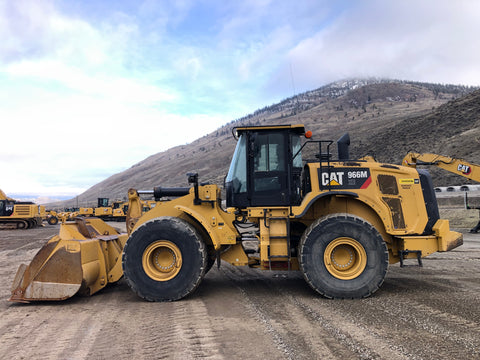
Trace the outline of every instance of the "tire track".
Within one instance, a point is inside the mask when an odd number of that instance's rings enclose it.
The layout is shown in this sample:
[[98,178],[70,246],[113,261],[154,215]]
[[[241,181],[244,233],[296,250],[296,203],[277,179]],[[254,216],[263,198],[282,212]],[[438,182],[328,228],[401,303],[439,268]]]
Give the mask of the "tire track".
[[288,344],[288,340],[282,336],[281,332],[277,330],[274,324],[274,320],[268,315],[266,309],[247,292],[235,276],[236,275],[232,268],[224,266],[220,269],[228,279],[235,284],[237,288],[244,300],[251,316],[264,327],[265,331],[272,339],[275,346],[286,359],[296,359],[298,354],[294,348]]
[[[122,349],[125,343],[128,343],[128,339],[129,334],[114,326],[117,320],[121,317],[123,312],[121,307],[114,306],[116,295],[112,292],[107,292],[88,297],[77,298],[81,304],[74,304],[74,307],[84,308],[77,315],[86,319],[83,320],[84,326],[78,327],[73,334],[69,334],[74,339],[79,339],[75,342],[75,346],[62,352],[60,358],[83,359],[95,358],[97,353],[108,354],[113,358],[123,355]],[[122,346],[112,346],[118,338],[126,339],[121,342]],[[94,312],[88,310],[92,308],[97,310]]]
[[290,295],[290,300],[309,317],[310,320],[321,327],[337,341],[345,346],[362,359],[403,359],[412,358],[412,355],[402,347],[396,345],[385,341],[384,334],[378,332],[370,328],[364,327],[358,324],[351,318],[347,318],[333,309],[328,303],[324,304],[319,304],[320,301],[328,302],[330,300],[318,300],[312,299],[306,301]]
[[[453,337],[446,331],[437,334],[428,332],[429,324],[424,328],[411,325],[415,317],[415,313],[404,319],[408,309],[417,306],[417,302],[413,302],[408,298],[401,302],[406,307],[392,306],[391,300],[374,297],[364,300],[340,301],[330,301],[310,294],[305,296],[292,292],[285,282],[279,286],[274,286],[272,280],[265,275],[263,280],[254,279],[263,283],[259,288],[267,288],[271,298],[275,298],[275,304],[288,302],[294,306],[281,306],[281,312],[276,304],[273,310],[269,308],[262,308],[259,304],[255,303],[265,317],[269,318],[271,324],[275,324],[275,319],[283,317],[295,317],[295,325],[299,324],[299,312],[308,320],[309,324],[305,330],[300,327],[296,329],[308,342],[308,333],[321,333],[321,337],[328,339],[322,346],[331,348],[332,354],[338,354],[339,349],[346,349],[360,358],[403,359],[430,357],[448,358],[449,348],[451,353],[457,353],[468,358],[477,354],[468,350],[475,348],[476,333],[470,334],[466,340],[461,335],[457,340],[461,345],[458,350],[452,351],[451,347],[439,345],[433,352],[427,344],[434,343],[451,343]],[[252,293],[245,277],[240,282],[235,275],[243,273],[244,269],[235,269],[230,277],[251,301],[255,301],[255,293]],[[475,322],[470,322],[469,327],[465,333],[479,327]],[[398,309],[398,312],[390,313],[383,309]],[[440,318],[448,318],[448,314],[439,313]],[[289,344],[293,352],[297,351],[294,345]],[[463,319],[458,318],[459,325],[464,324]],[[417,341],[422,337],[426,339],[425,343]],[[405,331],[412,329],[412,335]],[[430,319],[434,323],[440,319]],[[308,353],[306,349],[302,349],[302,353]],[[425,311],[429,309],[420,309],[419,312]],[[314,347],[310,339],[310,346]]]
[[[480,336],[478,323],[450,313],[448,309],[455,309],[454,303],[437,298],[432,294],[433,300],[421,295],[417,297],[410,294],[399,293],[393,298],[378,296],[358,301],[336,302],[333,311],[327,312],[350,318],[352,322],[359,324],[354,334],[362,334],[362,329],[367,332],[367,336],[372,335],[389,346],[392,350],[398,349],[400,353],[409,358],[413,357],[445,359],[456,358],[479,358]],[[302,298],[301,300],[309,303],[313,299]]]
[[[243,281],[238,280],[238,275],[247,271],[240,269],[228,269],[232,274],[225,273],[237,286],[242,294],[253,308],[259,321],[263,323],[267,330],[272,336],[279,350],[284,352],[287,358],[350,358],[354,357],[374,359],[379,358],[400,359],[404,358],[394,346],[386,347],[380,335],[374,337],[367,331],[359,331],[359,327],[342,316],[332,316],[332,309],[327,305],[318,310],[318,304],[314,307],[300,300],[304,298],[317,300],[326,304],[333,304],[328,299],[320,299],[314,294],[310,293],[305,296],[297,293],[293,294],[281,284],[275,285],[271,278],[267,278],[260,273],[254,281],[262,283],[254,288],[265,290],[259,292],[255,289],[250,290],[250,280],[245,280],[246,276],[242,276]],[[266,303],[261,300],[266,298],[275,301]],[[297,280],[303,282],[303,278],[297,274]],[[269,289],[266,297],[265,289]],[[286,330],[293,327],[292,331]]]
[[[382,312],[381,318],[388,318],[395,319],[397,327],[406,333],[417,334],[410,338],[402,339],[406,344],[411,343],[412,348],[418,348],[419,352],[428,353],[432,356],[440,358],[451,358],[453,353],[455,358],[480,358],[480,327],[479,323],[453,313],[449,310],[457,310],[455,306],[457,302],[463,302],[463,298],[424,296],[419,296],[402,295],[397,297],[395,307],[391,301],[372,300],[375,309]],[[477,306],[475,301],[471,306]],[[391,338],[391,333],[385,335]],[[424,340],[418,343],[419,338]],[[424,347],[425,343],[430,345]]]
[[[18,315],[18,312],[25,312],[24,318],[28,317],[28,321],[18,323],[10,328],[7,333],[3,333],[1,339],[2,345],[2,349],[0,353],[0,358],[27,359],[31,358],[54,359],[62,358],[62,354],[71,352],[77,345],[78,339],[75,335],[79,329],[87,327],[92,321],[93,314],[89,315],[75,313],[70,309],[63,309],[55,305],[34,307],[19,306],[13,314]],[[78,321],[71,321],[74,319],[82,319]]]
[[[183,359],[203,358],[208,359],[223,359],[217,346],[217,339],[204,304],[200,299],[187,299],[176,302],[157,303],[144,301],[128,292],[128,299],[122,299],[128,304],[125,311],[121,311],[118,317],[110,322],[115,329],[110,336],[99,341],[95,345],[95,350],[104,353],[108,352],[108,346],[118,338],[118,332],[126,334],[125,344],[117,350],[119,357],[127,355],[131,358],[140,359],[170,359],[174,358]],[[94,356],[96,352],[92,352],[89,356]],[[131,319],[135,319],[134,324]]]
[[174,333],[178,335],[181,342],[184,344],[185,357],[198,358],[219,359],[223,358],[220,354],[219,350],[216,345],[216,339],[205,304],[201,300],[195,299],[190,299],[184,302],[176,302],[171,304],[174,305],[173,317],[174,325]]
[[281,285],[279,290],[295,307],[296,314],[300,310],[311,323],[312,329],[319,328],[323,328],[324,332],[330,335],[331,342],[327,345],[333,347],[337,343],[334,349],[337,353],[339,345],[355,354],[360,358],[374,359],[378,358],[383,359],[404,359],[410,355],[406,350],[391,343],[386,343],[383,334],[361,325],[352,317],[345,316],[343,311],[339,312],[337,308],[339,304],[352,303],[356,303],[356,300],[333,301],[320,297],[315,294],[304,296],[299,296],[286,287]]

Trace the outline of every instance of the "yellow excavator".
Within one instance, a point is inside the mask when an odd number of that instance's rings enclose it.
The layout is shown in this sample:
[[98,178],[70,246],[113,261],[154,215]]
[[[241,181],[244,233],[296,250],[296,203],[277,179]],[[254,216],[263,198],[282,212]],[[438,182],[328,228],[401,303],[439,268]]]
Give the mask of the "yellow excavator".
[[[409,152],[404,158],[402,162],[405,166],[414,167],[414,168],[418,165],[435,166],[455,174],[480,183],[480,166],[467,161],[463,159],[455,158],[432,153],[419,153]],[[473,233],[480,231],[480,220],[475,227],[469,231]],[[466,204],[467,209],[480,209],[478,206],[473,208]],[[465,197],[467,196],[465,192]]]
[[[312,140],[312,134],[301,125],[236,127],[232,130],[237,144],[224,185],[226,203],[224,207],[219,186],[200,182],[197,173],[187,174],[189,186],[172,188],[156,187],[151,191],[128,190],[129,203],[126,221],[127,234],[121,234],[98,218],[81,218],[62,224],[58,235],[49,240],[28,265],[21,265],[13,282],[11,301],[63,300],[78,293],[90,295],[123,277],[137,295],[148,301],[170,301],[182,299],[193,292],[214,264],[223,261],[236,266],[247,266],[264,270],[300,271],[308,284],[318,293],[328,298],[367,298],[381,287],[389,265],[411,259],[421,265],[421,259],[435,252],[452,250],[463,243],[462,234],[450,230],[448,220],[440,219],[431,177],[427,171],[398,165],[379,163],[369,157],[354,159],[349,156],[350,140],[347,133],[338,140],[336,154],[331,140]],[[157,205],[144,214],[142,195],[154,196]]]
[[42,217],[46,217],[44,206],[39,206],[31,202],[20,202],[6,196],[6,194],[0,189],[0,229],[28,229],[42,225]]

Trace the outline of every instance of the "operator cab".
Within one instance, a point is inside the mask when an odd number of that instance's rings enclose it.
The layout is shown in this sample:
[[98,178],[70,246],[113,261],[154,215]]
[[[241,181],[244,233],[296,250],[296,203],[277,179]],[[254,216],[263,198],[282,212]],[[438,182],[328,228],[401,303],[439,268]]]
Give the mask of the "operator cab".
[[227,206],[242,208],[253,206],[289,206],[301,204],[301,193],[300,189],[301,183],[302,161],[300,150],[301,146],[300,136],[306,134],[303,125],[283,125],[281,126],[264,126],[233,128],[234,136],[239,138],[226,179],[226,196]]
[[14,203],[8,200],[0,200],[0,216],[10,216],[13,214],[14,210]]
[[98,200],[98,207],[108,207],[109,199],[107,198],[100,198],[96,199]]

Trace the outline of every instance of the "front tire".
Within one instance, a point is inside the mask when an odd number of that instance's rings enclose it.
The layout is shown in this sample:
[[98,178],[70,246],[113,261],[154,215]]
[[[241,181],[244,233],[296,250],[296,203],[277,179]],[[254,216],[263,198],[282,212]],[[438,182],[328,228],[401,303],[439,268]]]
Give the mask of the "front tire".
[[124,248],[122,262],[125,279],[134,292],[142,298],[149,301],[171,301],[178,300],[192,293],[199,285],[205,273],[207,261],[207,254],[205,245],[201,237],[192,225],[181,219],[173,217],[161,217],[144,224],[134,231],[128,239]]
[[378,231],[370,224],[361,218],[350,214],[332,214],[319,219],[312,224],[303,235],[300,244],[300,267],[306,281],[315,291],[328,298],[362,298],[370,296],[380,287],[384,280],[388,266],[388,251],[386,245]]

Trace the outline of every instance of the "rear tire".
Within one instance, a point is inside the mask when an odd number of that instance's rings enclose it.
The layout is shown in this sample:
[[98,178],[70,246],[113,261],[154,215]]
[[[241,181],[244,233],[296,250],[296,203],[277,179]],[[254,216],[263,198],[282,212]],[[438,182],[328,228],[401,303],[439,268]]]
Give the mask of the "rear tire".
[[124,248],[122,262],[125,279],[134,292],[145,300],[152,301],[171,301],[178,300],[192,293],[199,285],[205,273],[207,261],[207,254],[205,245],[201,237],[192,225],[181,219],[173,217],[163,217],[147,222],[134,231],[128,239]]
[[386,245],[378,231],[370,224],[361,218],[350,214],[332,214],[319,219],[312,224],[303,235],[300,244],[300,267],[306,281],[315,291],[328,298],[362,298],[370,296],[380,287],[385,278],[388,266],[388,251]]

